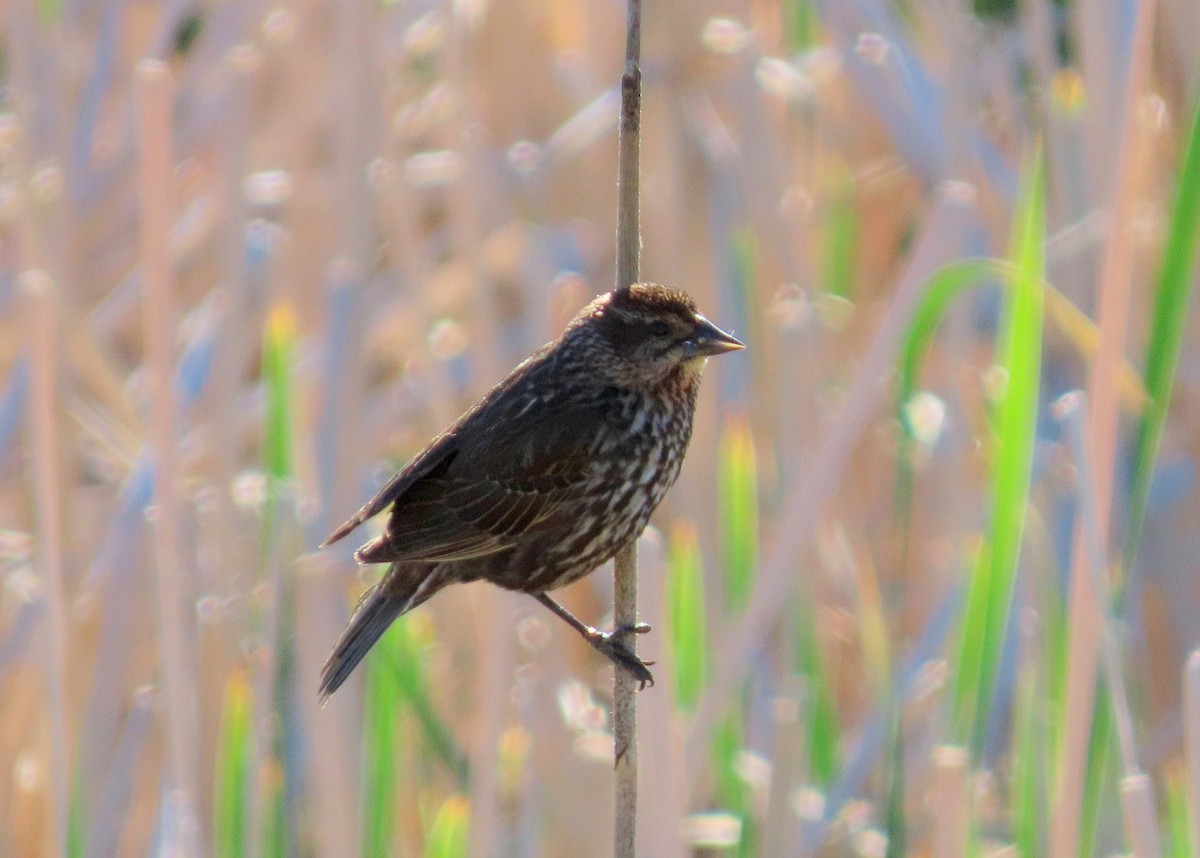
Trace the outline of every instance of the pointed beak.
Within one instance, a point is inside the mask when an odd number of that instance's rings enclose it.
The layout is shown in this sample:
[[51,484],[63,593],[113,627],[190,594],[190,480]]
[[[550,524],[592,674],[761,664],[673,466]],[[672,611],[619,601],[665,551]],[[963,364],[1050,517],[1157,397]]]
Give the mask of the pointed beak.
[[696,325],[692,336],[687,342],[697,356],[711,356],[733,351],[744,349],[745,344],[719,328],[702,315],[696,314]]

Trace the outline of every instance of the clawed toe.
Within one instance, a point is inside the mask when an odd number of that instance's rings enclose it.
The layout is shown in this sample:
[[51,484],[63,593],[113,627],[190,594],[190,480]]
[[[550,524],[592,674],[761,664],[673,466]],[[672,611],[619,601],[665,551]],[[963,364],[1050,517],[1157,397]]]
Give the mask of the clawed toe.
[[639,625],[616,630],[611,634],[592,629],[587,636],[589,643],[617,666],[631,674],[639,683],[639,690],[643,690],[647,685],[654,686],[654,680],[648,667],[648,663],[642,660],[617,639],[622,635],[632,633],[643,634],[650,630],[646,624]]
[[633,634],[648,634],[652,629],[648,623],[641,622],[631,625],[624,625],[616,627],[611,635],[618,638]]
[[633,634],[646,634],[652,630],[648,623],[638,623],[620,626],[610,634],[584,624],[545,593],[535,593],[533,597],[566,622],[581,635],[591,646],[604,655],[617,667],[628,672],[639,682],[639,691],[655,682],[648,668],[648,663],[643,661],[620,641],[622,637]]

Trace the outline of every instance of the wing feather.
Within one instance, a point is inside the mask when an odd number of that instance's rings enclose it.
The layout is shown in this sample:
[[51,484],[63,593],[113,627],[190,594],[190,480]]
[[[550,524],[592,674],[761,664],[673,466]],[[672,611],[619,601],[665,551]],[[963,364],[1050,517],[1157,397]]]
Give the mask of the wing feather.
[[406,561],[452,561],[484,556],[509,549],[530,529],[543,530],[561,517],[561,502],[579,492],[592,475],[591,456],[598,429],[612,410],[603,390],[565,403],[547,397],[546,374],[554,371],[544,360],[519,368],[395,477],[351,519],[334,533],[324,544],[340,539],[368,518],[392,506],[383,535],[359,551],[361,562]]
[[364,522],[381,512],[389,505],[393,503],[421,479],[444,470],[451,465],[458,454],[457,439],[448,431],[438,438],[420,455],[396,474],[365,504],[350,518],[321,543],[320,548],[326,547],[342,539]]

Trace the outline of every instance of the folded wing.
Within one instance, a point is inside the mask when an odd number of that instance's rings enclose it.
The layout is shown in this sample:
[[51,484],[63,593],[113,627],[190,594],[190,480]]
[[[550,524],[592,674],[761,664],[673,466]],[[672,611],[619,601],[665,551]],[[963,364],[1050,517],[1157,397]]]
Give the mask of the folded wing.
[[609,409],[602,395],[564,405],[537,397],[526,390],[498,389],[397,475],[323,544],[330,544],[390,505],[392,511],[382,534],[355,552],[360,563],[411,561],[445,562],[475,558],[506,550],[530,532],[551,531],[570,510],[572,498],[586,492],[591,482],[591,449],[600,422],[608,418]]

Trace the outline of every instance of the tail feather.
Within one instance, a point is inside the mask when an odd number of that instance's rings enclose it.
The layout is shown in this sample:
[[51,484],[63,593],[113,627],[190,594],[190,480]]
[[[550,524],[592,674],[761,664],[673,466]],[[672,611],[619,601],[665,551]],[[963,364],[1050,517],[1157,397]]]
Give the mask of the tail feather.
[[351,620],[326,662],[321,673],[320,698],[322,705],[340,687],[392,623],[401,616],[421,604],[440,588],[441,584],[434,581],[435,574],[430,567],[410,567],[403,569],[394,564],[379,584],[365,592]]

